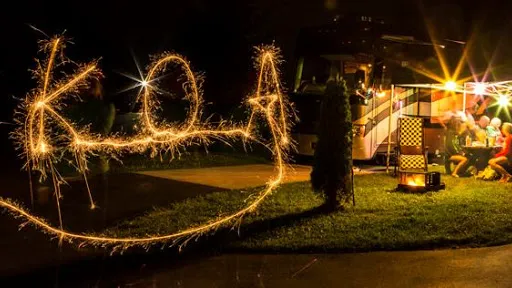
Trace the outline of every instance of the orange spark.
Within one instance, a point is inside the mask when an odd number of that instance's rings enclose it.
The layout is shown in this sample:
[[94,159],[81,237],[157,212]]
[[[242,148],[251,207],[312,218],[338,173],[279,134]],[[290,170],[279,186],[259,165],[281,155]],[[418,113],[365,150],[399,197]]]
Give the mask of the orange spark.
[[[62,108],[59,103],[65,96],[87,86],[87,80],[101,76],[95,63],[81,66],[77,73],[53,85],[52,71],[54,66],[56,51],[62,48],[63,38],[56,37],[47,43],[51,48],[44,74],[40,75],[43,85],[37,92],[28,95],[22,108],[24,117],[17,122],[22,123],[15,136],[24,150],[24,155],[27,159],[26,168],[41,172],[42,177],[46,177],[48,168],[51,174],[56,194],[60,228],[56,228],[17,205],[8,200],[0,199],[0,205],[50,234],[67,241],[80,240],[83,244],[106,245],[124,249],[136,245],[148,246],[152,244],[186,239],[210,232],[220,226],[239,222],[244,215],[255,210],[262,201],[282,182],[285,175],[285,158],[290,145],[289,128],[286,100],[282,93],[277,66],[279,61],[277,48],[270,46],[260,47],[257,62],[259,74],[255,95],[248,99],[251,111],[248,122],[244,125],[222,124],[215,128],[201,121],[202,97],[195,76],[186,60],[179,55],[167,53],[156,59],[150,67],[146,76],[142,81],[142,90],[139,98],[142,103],[142,132],[134,137],[102,137],[90,133],[84,129],[79,129],[59,113]],[[272,137],[271,142],[265,145],[274,155],[276,173],[269,181],[264,189],[258,193],[254,201],[237,212],[219,219],[169,235],[157,235],[138,238],[116,238],[72,233],[63,229],[60,207],[60,186],[64,181],[53,165],[57,156],[67,151],[74,153],[78,169],[83,175],[86,182],[87,158],[88,153],[101,152],[113,154],[123,151],[134,153],[139,153],[148,149],[168,151],[172,153],[182,146],[197,143],[209,143],[213,138],[225,141],[236,138],[246,141],[264,142],[254,133],[257,116],[263,118],[268,124]],[[171,125],[155,121],[152,111],[156,108],[158,102],[155,98],[156,87],[152,84],[159,74],[171,63],[179,64],[187,80],[184,88],[187,100],[192,104],[184,124],[180,125]],[[62,142],[54,142],[61,136],[67,137],[68,146],[62,146]],[[90,191],[88,191],[91,209],[95,207]]]

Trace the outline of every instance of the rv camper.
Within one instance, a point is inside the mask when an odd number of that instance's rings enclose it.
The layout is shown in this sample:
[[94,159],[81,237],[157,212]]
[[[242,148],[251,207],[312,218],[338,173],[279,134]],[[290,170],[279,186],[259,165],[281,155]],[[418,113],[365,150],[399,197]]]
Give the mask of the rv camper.
[[[301,32],[298,43],[295,79],[290,98],[298,112],[299,121],[294,128],[292,135],[297,144],[298,155],[313,156],[316,143],[316,128],[319,120],[321,100],[328,80],[339,76],[345,80],[350,97],[354,133],[353,144],[353,159],[358,160],[375,159],[382,164],[387,151],[388,139],[395,141],[397,120],[400,115],[420,116],[425,118],[426,138],[430,156],[441,155],[443,148],[443,134],[439,119],[451,99],[456,99],[453,92],[447,93],[430,85],[414,84],[426,80],[410,67],[421,67],[421,62],[432,56],[434,44],[446,50],[449,45],[419,41],[415,37],[386,34],[386,27],[382,21],[373,20],[368,16],[358,19],[342,19],[331,25],[307,29]],[[393,135],[390,139],[389,132]]]

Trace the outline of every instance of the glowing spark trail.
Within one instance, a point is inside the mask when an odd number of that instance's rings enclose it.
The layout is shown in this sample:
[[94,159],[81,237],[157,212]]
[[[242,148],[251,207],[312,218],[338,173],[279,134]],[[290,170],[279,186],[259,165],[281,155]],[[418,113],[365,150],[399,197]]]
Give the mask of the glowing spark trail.
[[[60,114],[63,108],[61,103],[65,96],[76,94],[81,90],[87,88],[88,81],[102,76],[95,62],[85,65],[77,65],[78,69],[76,73],[59,81],[54,81],[52,74],[54,67],[63,63],[71,63],[66,59],[60,59],[61,63],[56,63],[59,54],[62,58],[65,40],[61,37],[56,37],[48,41],[42,43],[42,51],[48,54],[47,58],[35,73],[41,84],[40,88],[27,96],[21,107],[19,126],[14,135],[27,160],[26,166],[27,170],[39,171],[43,180],[50,173],[53,181],[59,216],[59,228],[53,226],[42,219],[35,216],[27,210],[7,199],[0,199],[1,206],[51,235],[70,242],[76,240],[85,245],[109,246],[115,249],[125,249],[134,245],[149,246],[156,243],[186,244],[189,239],[211,232],[221,226],[238,223],[245,214],[255,210],[258,206],[282,181],[285,176],[286,155],[290,145],[288,133],[289,125],[286,101],[281,90],[277,66],[279,62],[278,50],[272,46],[261,47],[256,62],[259,68],[259,75],[255,95],[248,99],[251,111],[248,122],[243,125],[231,125],[223,122],[216,127],[200,122],[202,99],[200,89],[188,62],[182,57],[176,54],[166,53],[156,58],[150,66],[146,77],[140,81],[142,89],[138,99],[142,102],[142,130],[140,134],[132,137],[100,137],[77,127]],[[74,155],[78,171],[82,173],[86,182],[87,156],[94,152],[108,153],[113,156],[124,152],[137,153],[149,150],[153,152],[160,151],[174,153],[179,149],[187,145],[200,143],[207,144],[213,139],[227,141],[234,138],[262,143],[273,153],[275,164],[275,176],[269,180],[265,188],[259,192],[252,202],[237,212],[215,220],[168,235],[154,235],[138,238],[121,238],[73,233],[63,229],[60,201],[61,196],[60,185],[65,182],[54,166],[66,153]],[[186,98],[191,104],[186,120],[180,125],[171,125],[156,121],[152,113],[158,105],[155,95],[158,76],[171,64],[178,65],[187,79],[184,89]],[[272,138],[268,143],[256,136],[255,122],[260,117],[268,123]],[[90,191],[88,191],[91,209],[95,207]]]

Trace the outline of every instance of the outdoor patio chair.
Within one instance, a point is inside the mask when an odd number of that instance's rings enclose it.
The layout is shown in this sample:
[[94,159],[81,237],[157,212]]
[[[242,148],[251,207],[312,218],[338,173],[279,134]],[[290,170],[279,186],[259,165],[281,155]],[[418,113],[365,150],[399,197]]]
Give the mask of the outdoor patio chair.
[[395,174],[398,167],[398,172],[428,172],[427,150],[425,146],[424,135],[424,119],[419,117],[401,117],[398,119],[397,148],[396,150],[397,154],[397,160],[395,168]]

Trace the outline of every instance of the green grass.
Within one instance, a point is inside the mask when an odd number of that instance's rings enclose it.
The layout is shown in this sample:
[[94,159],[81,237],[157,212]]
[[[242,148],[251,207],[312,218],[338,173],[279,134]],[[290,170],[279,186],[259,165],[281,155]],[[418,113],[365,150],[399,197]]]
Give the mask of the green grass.
[[[501,184],[494,182],[485,182],[469,178],[454,178],[443,175],[443,180],[447,185],[447,190],[422,194],[414,194],[394,192],[398,179],[382,174],[355,176],[356,206],[343,211],[327,214],[306,212],[320,206],[323,200],[319,195],[311,191],[309,183],[305,182],[282,185],[255,213],[245,217],[241,227],[241,238],[224,244],[224,248],[249,251],[358,251],[420,249],[465,246],[473,247],[512,243],[512,184]],[[107,230],[106,234],[129,235],[166,234],[195,224],[204,223],[209,219],[235,211],[243,206],[243,202],[254,190],[220,192],[174,204],[169,207],[156,210]]]
[[196,153],[188,153],[177,156],[177,155],[172,159],[168,154],[161,157],[156,157],[152,158],[147,155],[132,155],[125,158],[121,158],[122,162],[115,161],[111,161],[111,172],[128,172],[148,170],[180,169],[193,168],[202,168],[220,166],[242,165],[253,164],[269,163],[271,162],[259,156],[253,156],[242,153],[212,153],[198,152]]
[[[184,153],[173,158],[168,154],[161,156],[150,157],[149,153],[140,155],[129,155],[124,157],[120,157],[119,160],[110,159],[110,173],[122,173],[139,171],[199,168],[255,164],[267,164],[272,162],[261,156],[255,156],[243,153],[214,153],[198,152],[196,153]],[[59,165],[58,169],[64,176],[76,176],[78,173],[75,168],[64,163]],[[98,172],[98,158],[94,157],[89,159],[88,166],[90,173],[94,174]]]

